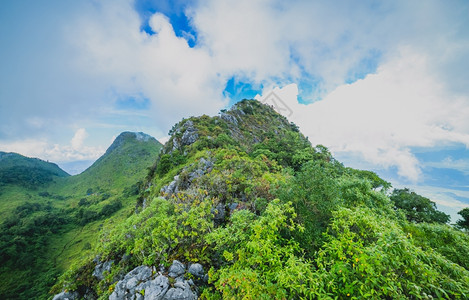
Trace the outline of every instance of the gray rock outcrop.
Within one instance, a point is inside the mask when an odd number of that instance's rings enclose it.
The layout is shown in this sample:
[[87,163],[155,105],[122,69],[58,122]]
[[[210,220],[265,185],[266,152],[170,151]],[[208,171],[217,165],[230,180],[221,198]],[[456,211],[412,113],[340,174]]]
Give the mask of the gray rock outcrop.
[[140,284],[145,282],[151,279],[152,272],[150,268],[146,266],[139,266],[126,274],[124,278],[117,283],[113,292],[109,298],[111,300],[119,300],[136,299],[136,292],[137,288]]
[[[152,270],[146,266],[141,266],[136,268],[125,275],[124,278],[117,283],[113,292],[109,298],[111,300],[193,300],[197,299],[197,295],[192,289],[193,281],[184,279],[186,268],[180,261],[174,260],[168,271],[168,276],[176,279],[172,286],[168,277],[160,273],[152,281]],[[190,268],[195,274],[192,275],[201,277],[204,276],[203,267],[199,264],[192,264]]]
[[113,262],[112,260],[106,262],[97,264],[93,273],[91,274],[94,276],[99,280],[103,280],[104,278],[103,272],[110,272]]
[[201,264],[197,263],[193,264],[191,264],[188,270],[188,272],[197,278],[201,278],[204,276],[204,272],[203,267]]
[[183,126],[185,129],[185,130],[181,138],[181,143],[183,146],[186,145],[190,145],[197,141],[198,137],[198,131],[191,120],[189,120],[185,122]]
[[75,291],[71,292],[66,292],[64,291],[58,294],[53,297],[53,300],[75,300],[79,299],[79,294],[76,292]]
[[162,275],[158,275],[154,280],[148,282],[141,286],[141,287],[144,291],[144,299],[147,300],[156,300],[163,299],[170,286],[168,278]]
[[164,296],[163,300],[195,300],[197,299],[197,295],[192,291],[188,282],[184,281],[185,282],[177,282],[175,283],[173,288],[170,288]]
[[174,260],[172,265],[170,266],[168,276],[175,278],[180,276],[184,274],[185,272],[185,267],[182,263],[177,260]]

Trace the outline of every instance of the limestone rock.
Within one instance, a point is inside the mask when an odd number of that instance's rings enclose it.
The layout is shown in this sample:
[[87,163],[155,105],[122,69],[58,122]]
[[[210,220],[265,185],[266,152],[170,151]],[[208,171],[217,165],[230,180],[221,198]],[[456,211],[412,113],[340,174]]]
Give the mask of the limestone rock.
[[191,264],[188,270],[189,273],[198,278],[202,278],[204,276],[204,272],[203,267],[201,264],[197,263],[193,264]]
[[53,300],[74,300],[79,299],[79,295],[76,291],[70,292],[66,292],[64,291],[58,294],[53,297]]
[[113,264],[113,260],[109,261],[105,261],[107,262],[97,264],[93,273],[91,274],[94,276],[100,281],[104,279],[104,275],[103,274],[106,270],[106,272],[110,272],[112,264]]
[[109,297],[110,300],[119,300],[134,299],[137,286],[141,283],[147,281],[151,278],[152,272],[150,268],[146,266],[139,266],[131,271],[125,275],[124,279],[120,280],[115,286],[113,293]]
[[185,282],[178,282],[174,284],[174,287],[169,289],[166,294],[165,294],[163,299],[168,300],[195,300],[197,299],[197,295],[192,291],[188,282],[184,281]]
[[147,300],[156,300],[163,299],[164,294],[165,295],[169,288],[169,282],[168,278],[162,275],[160,275],[153,280],[145,283],[143,287],[141,288],[145,290],[144,295],[145,293],[144,299]]
[[172,265],[170,267],[168,276],[175,278],[180,276],[184,274],[185,272],[185,267],[182,263],[177,260],[174,260]]

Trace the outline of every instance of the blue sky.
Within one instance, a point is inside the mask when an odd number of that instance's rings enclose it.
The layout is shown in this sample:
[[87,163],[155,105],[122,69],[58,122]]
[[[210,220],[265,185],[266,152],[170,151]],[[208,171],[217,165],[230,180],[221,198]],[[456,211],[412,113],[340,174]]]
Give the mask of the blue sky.
[[212,115],[246,97],[266,101],[262,96],[274,91],[293,112],[290,117],[314,144],[323,144],[348,166],[373,170],[392,182],[395,187],[407,186],[437,202],[440,207],[455,217],[458,210],[469,205],[469,73],[469,3],[465,1],[293,1],[263,0],[215,1],[84,0],[18,1],[2,1],[0,15],[0,151],[12,151],[57,162],[70,170],[75,162],[91,162],[100,156],[119,133],[126,130],[147,132],[164,142],[172,125],[184,117],[206,114]]

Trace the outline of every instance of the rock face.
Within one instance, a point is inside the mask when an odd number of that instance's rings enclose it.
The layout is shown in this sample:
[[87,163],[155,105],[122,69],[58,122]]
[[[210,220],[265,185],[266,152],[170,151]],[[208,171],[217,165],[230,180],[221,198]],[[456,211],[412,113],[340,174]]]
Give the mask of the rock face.
[[[197,299],[197,295],[192,289],[193,281],[184,279],[186,268],[181,262],[174,260],[168,271],[168,276],[174,278],[174,284],[171,285],[169,278],[160,273],[152,281],[152,270],[146,266],[140,266],[127,273],[122,280],[117,283],[113,292],[109,298],[111,300],[157,300],[161,299],[168,300],[193,300]],[[192,264],[188,272],[201,279],[204,275],[203,268],[200,264]],[[57,300],[62,299],[66,298],[57,298]]]
[[197,140],[199,136],[197,131],[199,130],[196,128],[191,120],[189,120],[185,122],[183,126],[184,126],[185,130],[181,139],[181,143],[183,146],[192,144]]
[[167,185],[162,187],[160,191],[164,194],[169,196],[183,190],[187,190],[192,184],[196,180],[206,174],[212,171],[214,164],[213,160],[209,160],[202,157],[198,162],[189,166],[189,171],[186,167],[183,171],[187,171],[187,176],[185,176],[183,180],[180,175],[174,176],[173,180]]
[[197,299],[197,295],[193,292],[192,291],[188,282],[184,281],[185,282],[175,282],[174,287],[168,290],[163,299],[168,300],[193,300]]
[[146,283],[142,286],[145,294],[144,299],[146,300],[159,299],[163,299],[164,294],[165,295],[169,288],[169,279],[163,275],[159,275],[153,280]]

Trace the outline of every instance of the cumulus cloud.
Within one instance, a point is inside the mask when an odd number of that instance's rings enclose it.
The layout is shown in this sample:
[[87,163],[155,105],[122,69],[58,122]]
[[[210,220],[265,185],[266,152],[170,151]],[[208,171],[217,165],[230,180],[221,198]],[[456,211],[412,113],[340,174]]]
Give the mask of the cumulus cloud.
[[150,101],[150,111],[154,116],[155,124],[166,128],[181,118],[189,115],[207,113],[215,113],[227,103],[222,94],[225,84],[209,54],[203,50],[190,47],[185,39],[175,35],[173,28],[166,16],[160,13],[156,13],[150,18],[149,25],[155,34],[149,35],[145,32],[140,31],[140,18],[133,9],[130,1],[121,1],[117,3],[106,2],[102,8],[83,18],[79,19],[75,25],[76,34],[72,36],[76,41],[76,47],[80,50],[76,66],[83,72],[104,82],[113,90],[115,94],[128,95],[139,93]]
[[105,153],[105,148],[100,146],[96,147],[86,146],[83,143],[87,135],[86,129],[81,128],[76,131],[69,144],[55,144],[46,139],[28,139],[5,143],[0,141],[0,150],[6,152],[15,152],[30,157],[39,157],[39,158],[57,163],[81,160],[95,160]]
[[307,105],[299,104],[297,100],[298,89],[295,84],[273,90],[293,112],[290,118],[297,123],[314,144],[319,143],[329,147],[335,153],[343,152],[357,155],[358,158],[384,168],[397,166],[399,175],[414,181],[418,180],[421,173],[419,162],[411,151],[412,147],[432,147],[448,143],[462,143],[469,147],[469,134],[466,129],[469,124],[467,119],[469,99],[453,95],[435,75],[431,73],[425,55],[417,53],[408,48],[403,48],[400,54],[379,67],[377,72],[353,83],[340,86],[326,96],[323,100]]
[[441,73],[456,82],[459,77],[454,75],[452,64],[456,60],[467,66],[461,55],[469,53],[468,47],[461,47],[461,42],[467,39],[468,35],[463,23],[453,21],[462,20],[461,11],[467,11],[467,5],[460,4],[452,6],[436,1],[428,1],[424,5],[405,1],[382,1],[378,3],[333,1],[293,1],[285,2],[272,0],[252,1],[248,0],[234,1],[220,1],[212,0],[200,2],[198,7],[189,11],[194,24],[198,30],[201,47],[211,52],[218,69],[256,83],[269,84],[304,81],[313,86],[312,92],[303,96],[315,100],[324,96],[347,81],[374,71],[374,65],[379,63],[379,59],[393,57],[403,45],[414,45],[420,51],[431,54],[431,58]]
[[73,149],[77,150],[81,148],[85,139],[88,135],[88,134],[84,128],[81,128],[77,130],[71,141],[71,145]]

